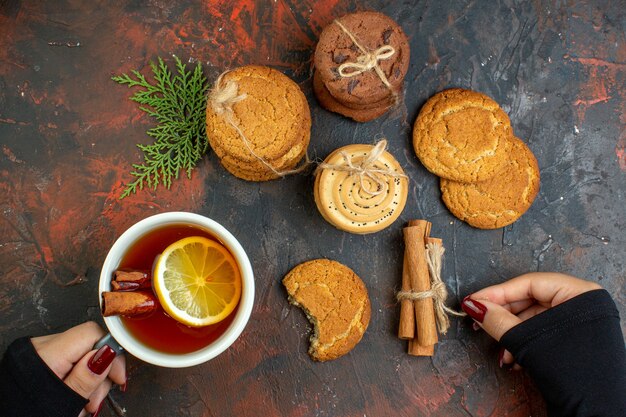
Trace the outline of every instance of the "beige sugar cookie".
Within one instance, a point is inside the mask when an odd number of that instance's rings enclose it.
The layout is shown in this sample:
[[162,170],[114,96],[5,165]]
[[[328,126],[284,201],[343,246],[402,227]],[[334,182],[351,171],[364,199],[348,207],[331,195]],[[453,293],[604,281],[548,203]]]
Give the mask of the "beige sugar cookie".
[[[220,160],[223,167],[233,175],[239,178],[249,181],[265,181],[275,179],[280,177],[262,163],[244,162],[229,158],[224,158]],[[286,156],[280,160],[270,161],[271,166],[279,172],[283,172],[295,169],[298,164],[306,153],[306,147],[302,144],[294,146]],[[296,154],[295,158],[292,154]]]
[[302,308],[314,327],[309,352],[312,359],[320,361],[325,361],[335,359],[348,353],[360,341],[368,326],[371,314],[371,307],[366,287],[360,278],[348,267],[338,262],[326,259],[316,259],[298,265],[285,276],[283,283],[289,295],[289,303]]
[[421,110],[415,122],[413,133],[413,143],[416,154],[424,166],[431,172],[441,177],[456,181],[470,183],[483,181],[492,177],[505,166],[510,151],[512,132],[509,118],[496,102],[487,96],[473,91],[460,89],[449,89],[436,94],[428,100]]
[[[319,211],[327,221],[339,229],[353,233],[364,234],[376,232],[386,228],[396,220],[404,208],[408,193],[408,179],[400,165],[389,152],[383,151],[375,161],[371,161],[363,167],[376,146],[361,144],[353,144],[338,149],[331,153],[318,169],[314,186],[314,198]],[[328,164],[337,168],[327,168]]]
[[470,184],[441,179],[440,186],[444,203],[456,217],[477,228],[484,229],[493,229],[503,227],[512,223],[524,214],[532,204],[539,190],[540,184],[540,176],[538,164],[531,150],[519,138],[511,138],[512,148],[506,165],[497,175],[490,179],[479,183]]

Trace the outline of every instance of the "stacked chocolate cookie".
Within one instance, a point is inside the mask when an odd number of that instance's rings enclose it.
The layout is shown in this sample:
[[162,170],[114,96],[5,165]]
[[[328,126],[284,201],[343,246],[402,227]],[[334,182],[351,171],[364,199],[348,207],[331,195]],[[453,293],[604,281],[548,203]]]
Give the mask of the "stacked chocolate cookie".
[[413,133],[413,143],[416,154],[424,166],[431,172],[441,177],[440,186],[444,203],[456,217],[477,228],[492,229],[503,227],[514,222],[528,210],[539,190],[540,175],[537,162],[531,150],[518,138],[514,136],[508,116],[495,101],[483,94],[463,89],[450,89],[439,93],[430,98],[422,108],[415,123]]
[[290,173],[306,153],[310,138],[311,122],[310,111],[306,98],[297,84],[280,72],[268,67],[260,66],[244,66],[225,73],[218,80],[208,99],[206,123],[209,142],[225,169],[237,177],[250,181],[264,181],[274,179]]
[[398,24],[390,18],[378,12],[366,11],[343,16],[326,27],[321,34],[314,54],[314,67],[313,88],[320,104],[329,111],[335,112],[360,122],[370,121],[382,115],[398,102],[402,92],[404,78],[408,70],[410,54],[408,39]]

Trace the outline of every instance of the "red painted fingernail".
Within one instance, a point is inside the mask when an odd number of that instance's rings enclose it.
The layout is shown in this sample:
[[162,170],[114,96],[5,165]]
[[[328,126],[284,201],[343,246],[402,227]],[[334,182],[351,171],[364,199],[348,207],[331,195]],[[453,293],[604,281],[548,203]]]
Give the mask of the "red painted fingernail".
[[499,352],[498,363],[499,361],[499,367],[502,368],[503,366],[503,360],[505,349],[503,348],[501,348]]
[[112,348],[107,345],[105,345],[98,350],[92,357],[89,361],[87,366],[90,370],[96,374],[100,375],[105,371],[116,357],[116,353]]
[[462,309],[472,318],[480,323],[482,323],[484,319],[487,309],[483,304],[475,300],[469,299],[471,298],[466,297],[463,301],[461,305]]
[[476,331],[480,330],[481,328],[479,324],[475,322],[473,322],[472,325],[473,330]]
[[126,392],[127,388],[127,381],[122,385],[120,387],[120,391],[122,392]]
[[104,402],[105,401],[102,401],[99,406],[95,413],[91,415],[93,416],[91,417],[97,417],[99,414],[103,406]]

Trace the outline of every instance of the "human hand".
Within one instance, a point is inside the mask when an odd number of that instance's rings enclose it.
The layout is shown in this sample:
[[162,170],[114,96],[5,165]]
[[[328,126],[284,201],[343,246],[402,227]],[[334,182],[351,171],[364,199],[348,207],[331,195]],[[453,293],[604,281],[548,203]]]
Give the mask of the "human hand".
[[86,322],[61,333],[32,338],[32,344],[41,358],[48,366],[64,383],[81,396],[89,400],[79,417],[98,412],[113,383],[123,386],[126,382],[125,356],[115,356],[115,352],[106,345],[97,351],[92,349],[93,345],[106,333],[94,322]]
[[[559,273],[548,273],[538,272],[521,275],[501,284],[488,287],[467,296],[462,303],[463,310],[482,328],[491,336],[498,341],[508,330],[526,320],[550,308],[560,304],[583,293],[601,288],[598,284]],[[503,349],[500,353],[500,367],[504,364],[513,364],[515,360],[511,353]],[[519,365],[515,365],[515,369],[519,369]]]

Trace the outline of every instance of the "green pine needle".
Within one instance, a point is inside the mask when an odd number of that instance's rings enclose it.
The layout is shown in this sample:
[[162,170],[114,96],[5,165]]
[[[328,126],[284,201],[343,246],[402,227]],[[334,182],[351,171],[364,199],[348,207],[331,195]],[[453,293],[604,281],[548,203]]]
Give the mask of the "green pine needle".
[[158,124],[146,133],[155,140],[151,145],[136,145],[144,154],[144,164],[134,164],[131,174],[136,179],[127,185],[120,199],[142,190],[145,184],[155,190],[160,183],[169,189],[173,178],[178,179],[180,170],[185,170],[190,179],[192,170],[208,149],[205,120],[207,81],[199,61],[193,73],[186,70],[186,65],[182,63],[178,57],[174,56],[178,73],[172,80],[172,74],[162,59],[158,57],[158,65],[150,62],[154,78],[154,84],[149,83],[144,76],[136,70],[131,71],[134,78],[126,74],[111,77],[113,81],[131,87],[139,87],[143,89],[136,92],[130,99],[140,104],[140,109],[156,119]]

